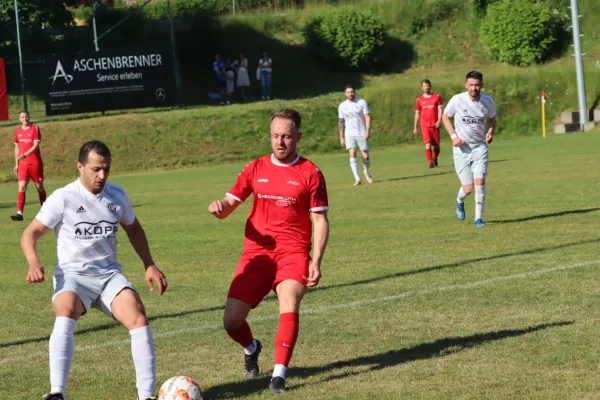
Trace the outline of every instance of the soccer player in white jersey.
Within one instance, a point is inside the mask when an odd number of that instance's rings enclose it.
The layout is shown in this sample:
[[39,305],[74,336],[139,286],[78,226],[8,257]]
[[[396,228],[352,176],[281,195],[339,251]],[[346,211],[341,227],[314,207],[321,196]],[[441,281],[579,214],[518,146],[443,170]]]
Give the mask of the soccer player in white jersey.
[[363,160],[363,173],[368,183],[374,182],[369,172],[370,162],[369,154],[370,148],[369,142],[371,123],[371,119],[369,107],[365,100],[357,98],[355,94],[355,88],[351,85],[346,85],[345,94],[347,100],[341,103],[338,108],[339,120],[339,134],[342,147],[349,151],[350,164],[355,180],[354,186],[360,185],[361,181],[358,169],[358,164],[356,150],[357,146],[360,149]]
[[[459,220],[465,220],[464,199],[475,190],[475,227],[484,228],[483,214],[486,194],[485,179],[488,167],[488,145],[492,142],[496,124],[496,108],[493,100],[490,96],[480,93],[483,86],[483,75],[477,71],[471,71],[466,76],[466,92],[454,95],[446,107],[442,118],[445,127],[452,139],[455,168],[461,183],[456,202],[456,215]],[[450,120],[454,116],[454,128]],[[489,127],[486,132],[486,120]]]
[[144,230],[134,214],[131,202],[122,188],[107,182],[111,165],[111,155],[107,146],[100,141],[89,141],[81,147],[77,166],[80,174],[79,179],[55,191],[47,200],[36,217],[22,235],[21,246],[29,266],[27,277],[28,283],[40,283],[44,281],[44,270],[36,250],[37,240],[54,229],[57,241],[57,262],[54,274],[54,294],[52,299],[56,317],[49,343],[49,357],[51,392],[45,396],[44,400],[64,400],[69,372],[74,351],[74,333],[78,319],[92,307],[97,308],[123,325],[130,333],[132,354],[135,368],[138,399],[155,399],[156,376],[154,343],[143,304],[134,287],[122,273],[122,267],[117,260],[116,235],[121,226],[145,266],[145,281],[152,292],[156,282],[161,296],[167,287],[166,277],[156,266],[152,258]]

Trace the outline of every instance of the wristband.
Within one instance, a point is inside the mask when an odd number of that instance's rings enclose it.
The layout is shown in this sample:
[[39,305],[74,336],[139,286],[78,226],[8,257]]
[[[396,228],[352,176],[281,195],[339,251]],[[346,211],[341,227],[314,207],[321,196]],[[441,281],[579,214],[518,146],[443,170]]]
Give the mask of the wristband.
[[451,137],[452,140],[456,139],[458,137],[457,134],[452,134]]

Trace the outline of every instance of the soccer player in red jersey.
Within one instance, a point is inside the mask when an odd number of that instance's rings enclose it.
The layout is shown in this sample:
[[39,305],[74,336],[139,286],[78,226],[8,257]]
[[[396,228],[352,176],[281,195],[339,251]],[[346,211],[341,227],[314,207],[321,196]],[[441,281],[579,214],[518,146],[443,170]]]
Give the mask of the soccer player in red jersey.
[[420,118],[421,122],[421,131],[423,136],[423,140],[425,144],[425,153],[429,164],[429,168],[433,168],[438,166],[438,158],[440,151],[440,126],[442,119],[442,112],[443,104],[440,95],[436,93],[431,93],[431,83],[427,78],[421,82],[421,86],[423,93],[416,101],[416,112],[414,122],[414,135],[418,136],[417,126]]
[[[251,161],[239,175],[235,184],[222,200],[213,201],[208,208],[209,212],[220,219],[226,218],[252,194],[253,202],[245,230],[244,250],[230,286],[224,314],[224,327],[230,337],[245,349],[245,374],[249,379],[259,374],[258,357],[262,348],[261,342],[254,338],[246,319],[251,309],[255,308],[272,289],[279,299],[280,320],[275,339],[275,364],[270,385],[271,393],[277,394],[285,389],[285,374],[298,336],[300,303],[308,287],[318,286],[321,276],[321,264],[328,240],[329,224],[327,216],[328,200],[325,179],[316,165],[296,153],[296,145],[303,135],[300,131],[301,117],[296,110],[284,109],[271,114],[271,145],[274,153]],[[310,256],[312,229],[314,224],[314,247],[312,261]]]
[[43,164],[40,151],[40,147],[41,137],[39,127],[31,123],[29,113],[26,109],[19,112],[19,118],[22,125],[16,129],[14,142],[15,144],[15,164],[14,171],[18,178],[17,214],[11,216],[12,221],[22,221],[26,195],[29,179],[33,180],[37,188],[40,202],[42,206],[46,199],[46,194],[43,183],[44,178],[43,169]]

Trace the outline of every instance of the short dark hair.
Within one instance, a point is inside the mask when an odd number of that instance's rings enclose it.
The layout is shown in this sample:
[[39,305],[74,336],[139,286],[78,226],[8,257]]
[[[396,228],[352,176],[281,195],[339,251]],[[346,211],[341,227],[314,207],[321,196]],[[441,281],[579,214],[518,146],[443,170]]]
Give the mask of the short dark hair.
[[427,85],[431,86],[431,81],[429,79],[425,79],[421,81],[421,85],[425,84],[429,84]]
[[271,114],[271,122],[276,118],[280,118],[289,120],[294,123],[296,129],[300,129],[301,125],[301,117],[298,111],[291,109],[279,109],[281,110],[275,111]]
[[94,140],[84,143],[80,149],[79,154],[79,162],[83,165],[87,164],[89,153],[92,152],[96,152],[100,156],[110,160],[111,158],[111,154],[109,149],[103,142]]
[[474,79],[479,80],[483,82],[483,75],[481,72],[477,71],[473,70],[475,71],[470,71],[466,76],[466,80],[470,79]]
[[345,86],[345,90],[350,89],[356,90],[353,84],[346,84]]

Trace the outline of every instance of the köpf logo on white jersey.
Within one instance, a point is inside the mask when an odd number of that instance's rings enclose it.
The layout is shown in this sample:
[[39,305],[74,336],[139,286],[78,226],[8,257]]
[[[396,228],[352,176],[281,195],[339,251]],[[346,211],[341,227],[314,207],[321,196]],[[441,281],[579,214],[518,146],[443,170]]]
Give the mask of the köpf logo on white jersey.
[[68,84],[73,80],[73,76],[66,73],[60,61],[58,59],[54,75],[48,78],[52,80],[52,84],[53,86],[57,78],[64,78],[66,83]]
[[97,222],[91,222],[83,221],[75,224],[75,239],[80,240],[84,240],[101,239],[110,237],[114,237],[118,231],[118,221],[113,222],[104,220]]

